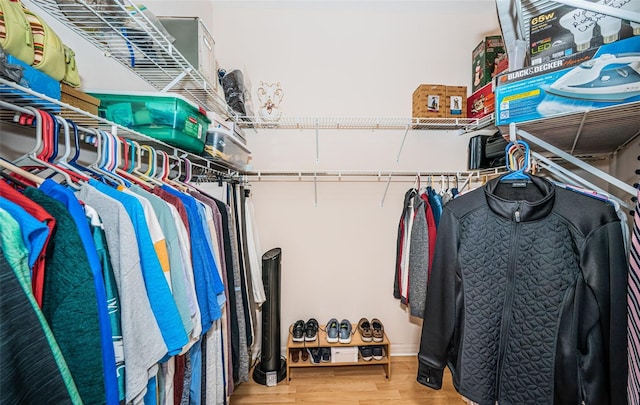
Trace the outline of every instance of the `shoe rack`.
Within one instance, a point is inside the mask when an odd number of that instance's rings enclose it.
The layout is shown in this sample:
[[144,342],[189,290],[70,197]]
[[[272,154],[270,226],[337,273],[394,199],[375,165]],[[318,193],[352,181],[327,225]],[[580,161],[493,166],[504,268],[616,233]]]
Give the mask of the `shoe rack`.
[[[312,341],[298,342],[294,342],[291,334],[289,334],[286,349],[287,363],[287,385],[291,379],[291,370],[297,368],[321,367],[360,366],[383,366],[387,380],[391,378],[391,363],[390,342],[385,332],[382,342],[364,342],[357,330],[357,324],[352,324],[352,328],[353,332],[351,342],[347,344],[341,343],[329,343],[327,340],[326,325],[320,325],[316,340]],[[299,350],[303,350],[322,347],[335,348],[354,348],[358,353],[358,357],[357,361],[341,362],[333,362],[333,358],[326,362],[321,362],[316,364],[312,363],[310,353],[309,358],[304,362],[301,355],[297,362],[292,361],[292,351]],[[384,357],[380,360],[373,359],[366,361],[361,358],[358,346],[381,346],[384,351]]]

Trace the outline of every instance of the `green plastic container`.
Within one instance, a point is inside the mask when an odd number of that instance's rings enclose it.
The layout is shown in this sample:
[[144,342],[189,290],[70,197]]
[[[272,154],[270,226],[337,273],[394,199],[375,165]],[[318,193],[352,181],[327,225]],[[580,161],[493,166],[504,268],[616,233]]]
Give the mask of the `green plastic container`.
[[89,94],[101,100],[99,111],[100,116],[118,124],[187,151],[198,154],[203,151],[210,120],[206,116],[195,104],[180,95],[171,93],[150,93],[136,92],[132,93],[114,92],[98,92],[88,91]]

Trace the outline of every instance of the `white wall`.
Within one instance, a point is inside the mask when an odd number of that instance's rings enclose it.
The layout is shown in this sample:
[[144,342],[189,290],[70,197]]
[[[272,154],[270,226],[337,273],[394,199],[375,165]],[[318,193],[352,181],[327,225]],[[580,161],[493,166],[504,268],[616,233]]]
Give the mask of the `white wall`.
[[[470,85],[470,52],[484,35],[499,31],[494,1],[214,1],[213,32],[218,60],[227,71],[240,67],[252,82],[254,91],[260,81],[280,82],[285,94],[281,107],[286,116],[410,117],[412,91],[421,83]],[[385,325],[395,354],[416,353],[420,335],[419,323],[392,297],[397,228],[404,193],[413,183],[413,179],[391,183],[382,208],[381,204],[386,186],[386,177],[378,181],[353,182],[349,179],[322,181],[317,184],[317,208],[313,179],[265,179],[251,182],[262,249],[282,247],[282,336],[286,337],[290,323],[315,317],[323,324],[333,317],[357,322],[361,317],[380,318]],[[399,164],[396,159],[404,131],[319,130],[319,160],[316,164],[315,131],[283,130],[246,131],[254,170],[368,170],[465,171],[468,137],[445,131],[410,131]]]

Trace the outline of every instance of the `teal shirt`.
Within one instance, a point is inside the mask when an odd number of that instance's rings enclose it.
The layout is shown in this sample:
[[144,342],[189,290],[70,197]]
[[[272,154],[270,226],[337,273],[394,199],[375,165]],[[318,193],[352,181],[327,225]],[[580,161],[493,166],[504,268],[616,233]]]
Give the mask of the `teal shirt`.
[[86,253],[76,226],[67,209],[60,203],[37,189],[29,187],[25,190],[24,195],[40,205],[56,219],[56,228],[50,240],[45,259],[46,263],[46,272],[42,310],[61,349],[83,401],[88,404],[102,404],[106,402],[99,320],[96,293],[93,276]]
[[126,394],[125,387],[125,362],[121,321],[121,304],[111,261],[102,222],[96,211],[86,205],[85,207],[88,222],[101,266],[103,279],[105,284],[105,288],[109,319],[111,328],[116,364],[116,374],[119,398],[119,401],[125,401]]

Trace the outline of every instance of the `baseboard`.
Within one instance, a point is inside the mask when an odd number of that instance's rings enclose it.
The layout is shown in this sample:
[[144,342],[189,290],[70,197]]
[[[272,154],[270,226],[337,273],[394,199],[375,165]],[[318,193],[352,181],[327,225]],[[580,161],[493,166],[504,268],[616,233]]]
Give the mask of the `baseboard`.
[[418,344],[395,344],[391,343],[391,356],[416,356],[418,352]]

